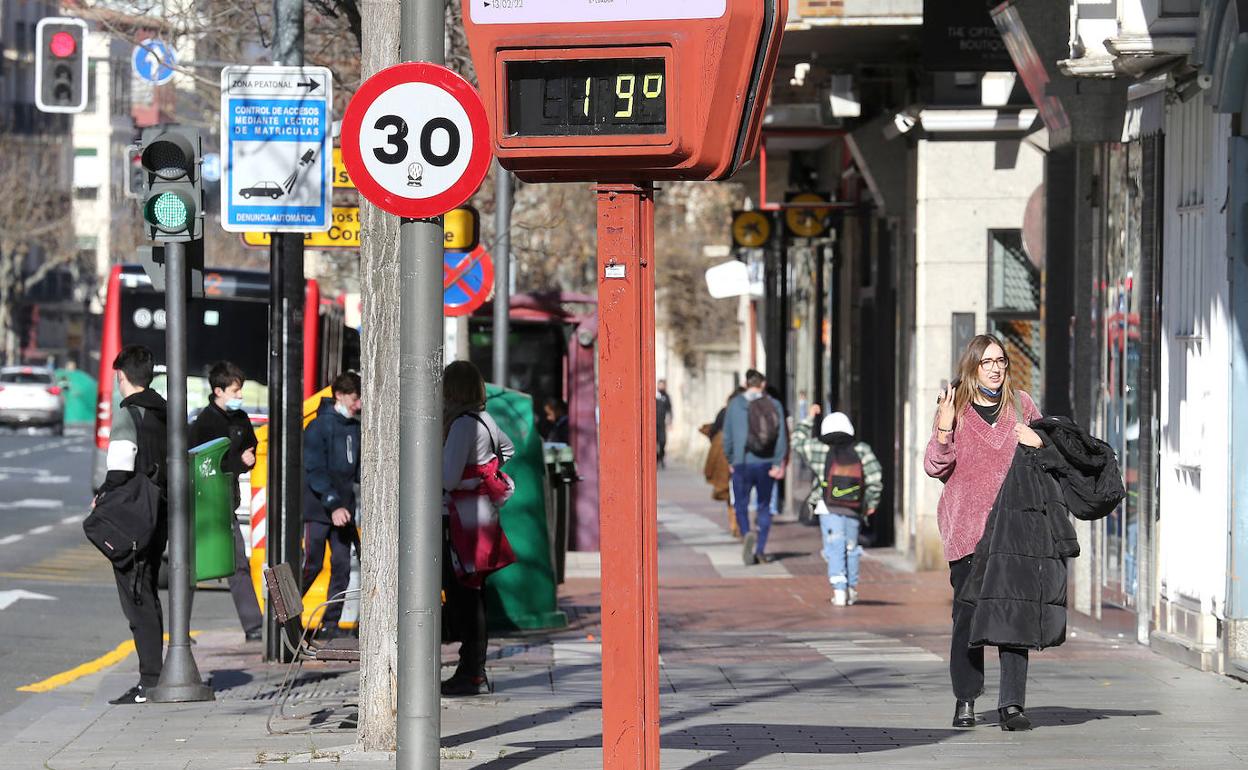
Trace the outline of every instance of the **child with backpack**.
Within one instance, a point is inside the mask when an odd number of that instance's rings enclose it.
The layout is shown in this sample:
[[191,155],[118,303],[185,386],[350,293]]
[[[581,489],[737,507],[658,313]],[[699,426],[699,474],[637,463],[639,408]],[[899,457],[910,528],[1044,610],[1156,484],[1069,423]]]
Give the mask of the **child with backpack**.
[[832,606],[846,606],[856,603],[861,548],[858,544],[858,534],[862,521],[875,513],[882,494],[882,467],[868,443],[854,440],[854,425],[843,412],[832,412],[821,421],[818,438],[813,435],[815,422],[821,412],[820,405],[809,406],[809,417],[795,428],[793,437],[794,449],[812,469],[815,479],[807,502],[818,516],[823,539],[823,556],[827,562],[828,578],[833,590]]

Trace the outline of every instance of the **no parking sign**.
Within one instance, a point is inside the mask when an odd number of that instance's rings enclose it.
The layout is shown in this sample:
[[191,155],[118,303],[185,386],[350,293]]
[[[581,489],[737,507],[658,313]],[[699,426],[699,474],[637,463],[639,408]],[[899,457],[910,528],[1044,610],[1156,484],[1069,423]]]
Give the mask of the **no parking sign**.
[[494,285],[494,270],[491,257],[483,247],[479,246],[471,252],[447,251],[444,257],[444,316],[455,317],[468,315],[482,306],[491,296]]

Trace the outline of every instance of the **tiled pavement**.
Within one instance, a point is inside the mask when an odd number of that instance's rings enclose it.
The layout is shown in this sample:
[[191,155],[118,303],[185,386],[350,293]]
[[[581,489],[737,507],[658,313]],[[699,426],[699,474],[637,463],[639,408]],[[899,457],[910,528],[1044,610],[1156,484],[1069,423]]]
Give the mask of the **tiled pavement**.
[[[995,669],[990,662],[989,690],[978,707],[985,724],[974,731],[955,731],[948,726],[952,704],[945,666],[950,594],[946,572],[915,573],[896,568],[888,553],[865,560],[859,606],[831,608],[815,530],[796,523],[777,524],[769,550],[783,557],[769,566],[742,567],[739,547],[726,533],[724,512],[692,475],[667,470],[661,477],[660,544],[663,767],[668,768],[784,768],[788,770],[842,766],[904,768],[1017,767],[1143,768],[1240,767],[1248,763],[1248,691],[1235,681],[1173,664],[1132,643],[1076,629],[1068,645],[1033,656],[1028,709],[1039,728],[1028,734],[1003,734],[994,722]],[[391,767],[394,760],[371,761],[341,749],[353,741],[352,731],[268,737],[263,724],[277,672],[255,662],[255,650],[234,645],[237,634],[222,632],[203,635],[197,651],[202,671],[213,672],[219,700],[211,704],[109,708],[101,699],[133,675],[113,672],[30,702],[46,712],[34,727],[0,745],[5,768],[213,768],[217,770],[313,759],[349,767]],[[558,635],[498,640],[491,652],[492,696],[443,701],[444,768],[582,770],[601,767],[598,599],[595,559],[576,557],[560,598],[573,623]],[[347,701],[356,675],[325,672],[306,693]],[[337,712],[328,722],[339,725],[350,710]]]

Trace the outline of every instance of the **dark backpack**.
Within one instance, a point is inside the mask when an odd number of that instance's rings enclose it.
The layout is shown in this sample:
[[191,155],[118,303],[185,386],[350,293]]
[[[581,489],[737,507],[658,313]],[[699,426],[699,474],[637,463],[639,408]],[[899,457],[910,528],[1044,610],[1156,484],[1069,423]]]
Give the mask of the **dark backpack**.
[[[142,448],[136,457],[136,473],[120,486],[100,495],[93,509],[83,522],[83,528],[88,540],[120,570],[126,570],[133,566],[151,543],[157,528],[162,490],[155,478],[161,470],[153,463],[149,469],[140,469],[139,458],[146,456]],[[136,426],[136,437],[142,442],[142,418],[139,409],[128,407]]]
[[852,444],[841,444],[831,446],[828,453],[823,484],[823,500],[828,507],[837,507],[857,511],[861,511],[864,494],[864,470],[861,460]]
[[769,396],[764,395],[748,404],[748,428],[746,446],[748,452],[760,458],[770,458],[774,453],[779,439],[781,418],[779,410]]

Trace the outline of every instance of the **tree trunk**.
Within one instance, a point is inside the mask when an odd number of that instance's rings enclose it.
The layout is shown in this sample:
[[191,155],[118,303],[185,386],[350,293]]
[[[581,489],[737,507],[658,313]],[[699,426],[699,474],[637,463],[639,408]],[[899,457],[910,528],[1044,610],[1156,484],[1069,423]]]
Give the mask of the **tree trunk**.
[[[363,229],[360,268],[362,299],[362,359],[364,395],[361,492],[364,515],[362,524],[361,673],[358,740],[362,749],[371,751],[394,750],[396,741],[397,683],[397,593],[399,394],[399,308],[400,304],[399,221],[361,199]],[[362,75],[364,79],[399,60],[400,0],[364,0],[362,4]]]

